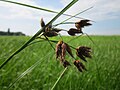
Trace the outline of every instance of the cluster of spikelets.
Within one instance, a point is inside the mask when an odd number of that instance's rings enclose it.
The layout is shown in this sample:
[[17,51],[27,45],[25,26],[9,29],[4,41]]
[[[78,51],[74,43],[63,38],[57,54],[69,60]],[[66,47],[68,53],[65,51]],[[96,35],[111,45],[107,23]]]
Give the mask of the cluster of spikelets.
[[[79,21],[74,23],[76,28],[70,28],[67,32],[69,35],[74,36],[77,34],[78,34],[82,33],[83,35],[82,28],[84,28],[84,26],[88,26],[93,24],[89,23],[90,20],[81,20]],[[60,29],[52,27],[52,25],[50,25],[45,29],[44,34],[45,36],[50,37],[57,36],[59,32],[63,30],[64,29]],[[43,20],[43,18],[41,18],[41,27],[44,27],[45,25],[45,24]]]
[[[66,60],[65,55],[66,57],[66,52],[68,52],[70,56],[74,59],[74,63],[73,61],[74,64],[81,73],[83,70],[87,70],[83,64],[80,60],[76,60],[72,53],[72,51],[69,45],[63,41],[58,41],[56,45],[55,51],[56,55],[56,59],[59,59],[63,66],[66,67],[70,66],[71,64]],[[67,31],[69,35],[74,36],[77,34],[83,33],[82,30],[83,27],[86,26],[92,25],[92,24],[88,22],[91,20],[82,20],[78,22],[76,22],[74,23],[76,28],[71,28]],[[87,56],[87,58],[91,58],[91,48],[89,47],[84,46],[80,46],[76,48],[73,49],[76,49],[76,54],[81,60],[86,61],[87,61],[86,58]],[[50,26],[46,27],[43,33],[44,36],[46,37],[50,37],[57,36],[62,29],[60,29],[52,27],[52,25],[48,25]],[[42,18],[41,21],[41,27],[44,27],[45,25],[44,21],[43,20]]]
[[84,29],[84,26],[88,26],[93,24],[89,23],[90,20],[81,20],[77,22],[75,22],[75,27],[77,28],[70,28],[68,32],[69,35],[74,36],[77,34],[83,33],[82,30],[83,27]]
[[[65,55],[66,57],[66,52],[68,52],[70,56],[74,59],[75,59],[73,55],[72,52],[72,51],[69,45],[66,43],[62,41],[59,41],[56,45],[56,49],[55,50],[56,54],[56,58],[60,58],[59,59],[63,65],[65,67],[70,66],[70,63],[66,60]],[[76,55],[81,59],[85,61],[86,61],[86,57],[91,58],[91,53],[90,55],[91,51],[91,48],[83,46],[80,46],[76,48]],[[84,70],[86,70],[85,66],[83,64],[80,60],[75,60],[74,63],[74,64],[78,69],[78,70],[82,72]]]

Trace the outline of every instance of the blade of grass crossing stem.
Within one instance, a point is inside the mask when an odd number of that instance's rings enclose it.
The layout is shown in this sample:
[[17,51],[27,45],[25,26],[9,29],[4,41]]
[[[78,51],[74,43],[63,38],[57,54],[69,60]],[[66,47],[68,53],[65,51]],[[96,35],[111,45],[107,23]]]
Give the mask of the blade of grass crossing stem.
[[[89,8],[88,8],[72,16],[66,19],[60,23],[59,23],[55,25],[54,26],[54,27],[60,25],[60,24],[64,24],[64,22],[65,22],[78,15],[86,11],[91,9],[92,8],[93,8],[93,6]],[[84,19],[86,18],[82,18],[80,19]],[[89,21],[93,21],[93,22],[95,21],[91,20]]]
[[14,82],[9,85],[8,89],[9,89],[17,82],[21,79],[27,74],[30,72],[36,67],[40,64],[42,63],[41,60],[47,58],[47,55],[48,57],[51,53],[50,51],[50,53],[46,55],[34,64],[21,74]]
[[73,37],[72,39],[67,42],[68,43],[69,43],[74,40],[77,39],[83,35],[81,33],[81,35]]
[[[1,1],[11,3],[24,6],[29,7],[35,9],[41,10],[53,13],[58,13],[58,12],[51,10],[43,8],[42,8],[35,6],[27,4],[17,2],[6,0],[0,0]],[[68,14],[63,14],[63,15],[67,16],[73,16]],[[73,17],[77,18],[81,18],[82,17],[78,17],[74,16]]]
[[[67,19],[62,22],[63,23],[67,21],[76,16],[89,10],[93,8],[93,7],[94,6],[90,7],[74,15]],[[80,18],[83,19],[85,18]],[[92,21],[91,19],[90,21]]]
[[54,84],[52,88],[51,89],[51,90],[55,90],[54,89],[64,74],[68,68],[66,67],[60,75],[57,80]]
[[[49,39],[50,42],[57,43],[59,41],[55,40],[51,40]],[[29,45],[33,45],[32,44],[41,42],[41,40],[40,41],[36,41],[29,44]],[[49,41],[48,40],[44,38],[39,38],[41,39],[45,41]],[[76,50],[76,48],[68,44],[70,47]],[[75,37],[75,39],[76,39],[76,38]]]
[[46,38],[48,37],[44,35],[44,36],[50,45],[53,49],[54,50],[55,50],[54,46],[52,44],[48,38]]
[[64,9],[53,18],[47,25],[50,25],[51,24],[60,16],[68,9],[79,0],[73,0],[72,2],[67,5]]
[[0,0],[1,1],[11,3],[24,6],[36,9],[45,11],[54,13],[58,13],[56,12],[51,10],[38,7],[26,4],[17,2],[6,0]]
[[[41,42],[41,40],[40,41],[36,41],[29,44],[30,45]],[[59,42],[55,40],[51,40],[49,39],[50,42],[56,43]],[[49,41],[48,40],[44,38],[39,38],[41,39],[45,41]],[[68,44],[70,47],[76,50],[76,48]],[[76,39],[76,38],[75,37],[75,39]]]
[[92,39],[87,33],[82,33],[86,35],[87,35],[87,36],[95,46],[99,49],[98,45],[96,45],[96,44]]
[[41,42],[46,41],[44,40],[39,40],[41,41],[30,42],[32,43],[28,44],[28,46]]
[[41,29],[32,37],[29,39],[31,40],[29,40],[22,46],[16,51],[6,60],[0,65],[0,69],[5,65],[6,65],[8,61],[12,59],[12,57],[19,53],[21,51],[26,47],[27,47],[30,42],[31,42],[39,35],[44,31],[47,26],[51,24],[60,16],[68,9],[79,0],[74,0],[71,2],[60,12],[46,25]]

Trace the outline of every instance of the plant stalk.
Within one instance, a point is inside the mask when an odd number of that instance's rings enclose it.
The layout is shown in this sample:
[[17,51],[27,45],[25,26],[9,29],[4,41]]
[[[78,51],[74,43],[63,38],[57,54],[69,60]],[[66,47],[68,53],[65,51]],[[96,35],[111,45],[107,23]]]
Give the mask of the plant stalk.
[[60,75],[57,80],[54,84],[52,88],[51,89],[51,90],[55,90],[54,89],[60,80],[61,79],[68,68],[66,67]]

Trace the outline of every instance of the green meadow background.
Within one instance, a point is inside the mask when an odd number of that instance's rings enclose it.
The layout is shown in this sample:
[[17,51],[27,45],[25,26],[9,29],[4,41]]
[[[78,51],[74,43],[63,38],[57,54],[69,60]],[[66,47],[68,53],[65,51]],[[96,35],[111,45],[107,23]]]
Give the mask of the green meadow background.
[[[73,46],[74,47],[83,46],[87,46],[92,48],[92,59],[87,59],[87,62],[83,62],[87,69],[87,71],[82,72],[82,73],[78,71],[76,67],[73,64],[73,58],[72,58],[67,54],[66,58],[71,64],[71,65],[67,71],[57,85],[54,90],[120,90],[120,36],[90,36],[95,43],[97,45],[95,46],[86,35],[78,38],[71,41],[70,40],[76,37],[63,36],[63,40],[66,42],[70,42],[68,44]],[[59,61],[55,59],[55,52],[52,47],[51,47],[47,41],[41,41],[41,42],[34,44],[31,45],[26,48],[18,54],[13,57],[0,71],[0,90],[8,90],[7,88],[26,70],[30,67],[35,64],[36,66],[34,69],[29,72],[22,78],[11,87],[10,90],[47,90],[51,89],[51,88],[61,73],[64,69],[64,68]],[[0,64],[5,60],[14,52],[24,44],[31,37],[13,36],[0,36]],[[76,59],[80,60],[76,55],[75,51],[73,48],[72,51]],[[59,36],[55,38],[51,38],[49,39],[55,40],[59,40]],[[55,47],[55,43],[52,43],[54,47]]]

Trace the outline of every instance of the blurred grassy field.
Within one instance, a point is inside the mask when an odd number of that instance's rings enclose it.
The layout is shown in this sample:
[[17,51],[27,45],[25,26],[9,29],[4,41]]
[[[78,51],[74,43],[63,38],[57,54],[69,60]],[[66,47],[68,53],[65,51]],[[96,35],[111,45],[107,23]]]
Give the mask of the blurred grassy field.
[[[83,62],[86,67],[88,71],[84,71],[83,73],[79,72],[75,66],[73,64],[73,59],[68,55],[66,56],[67,60],[71,62],[71,65],[63,77],[55,88],[55,90],[120,90],[120,36],[91,36],[91,37],[97,46],[97,47],[85,36],[83,36],[68,43],[74,47],[78,47],[80,45],[88,46],[92,48],[93,52],[92,54],[93,58],[91,59],[87,59],[88,62]],[[55,53],[53,49],[51,47],[48,42],[45,41],[31,45],[25,49],[17,55],[0,70],[0,90],[7,90],[7,87],[16,80],[17,77],[19,76],[32,65],[39,61],[38,66],[36,67],[30,72],[17,82],[14,85],[11,89],[12,90],[49,90],[53,85],[57,79],[64,68],[63,67],[55,58]],[[31,37],[12,37],[8,36],[8,37],[1,36],[0,39],[0,64],[6,59],[16,50],[30,38]],[[63,37],[63,41],[67,42],[73,38],[74,37]],[[74,56],[78,59],[75,54],[75,50],[73,49],[72,49]],[[60,38],[51,38],[54,40],[58,40]],[[53,46],[55,47],[55,45],[53,42]]]

